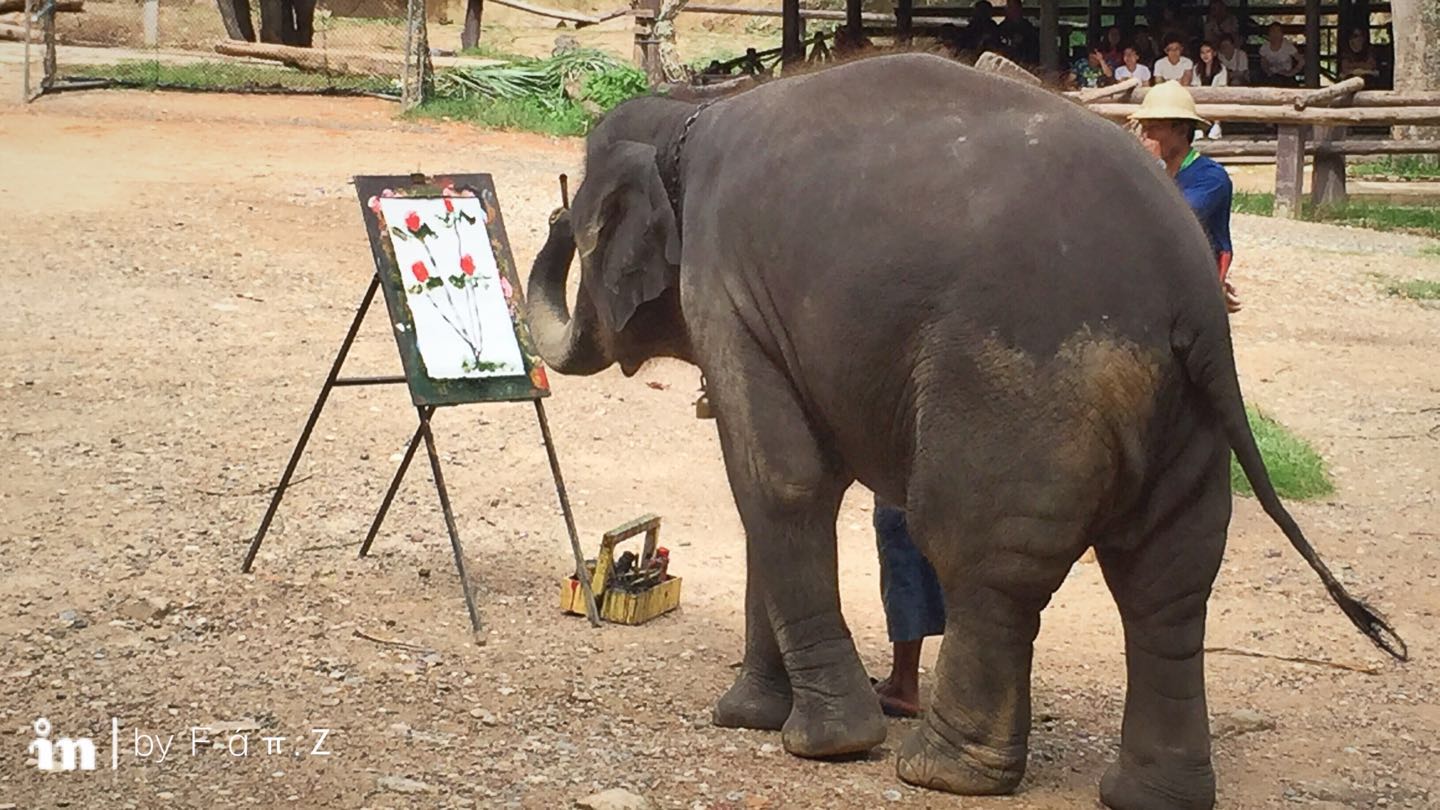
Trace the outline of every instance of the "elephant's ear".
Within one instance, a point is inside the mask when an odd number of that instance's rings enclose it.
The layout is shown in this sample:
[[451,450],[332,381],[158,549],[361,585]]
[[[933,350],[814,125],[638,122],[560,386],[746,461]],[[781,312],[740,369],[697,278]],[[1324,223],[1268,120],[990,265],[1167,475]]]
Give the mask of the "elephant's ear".
[[677,280],[680,255],[679,234],[671,204],[659,173],[654,146],[623,139],[588,157],[584,180],[571,207],[575,236],[582,267],[589,267],[584,281],[606,326],[615,332],[621,330],[641,305],[658,297]]

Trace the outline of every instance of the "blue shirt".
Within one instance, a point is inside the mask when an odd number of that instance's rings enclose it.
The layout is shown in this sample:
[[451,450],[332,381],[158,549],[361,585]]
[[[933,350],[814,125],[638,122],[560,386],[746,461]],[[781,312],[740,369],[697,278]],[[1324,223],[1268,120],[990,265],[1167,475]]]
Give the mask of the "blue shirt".
[[1230,231],[1230,215],[1233,192],[1232,182],[1224,168],[1215,161],[1192,151],[1175,176],[1175,180],[1185,199],[1197,216],[1217,257],[1222,253],[1233,252]]

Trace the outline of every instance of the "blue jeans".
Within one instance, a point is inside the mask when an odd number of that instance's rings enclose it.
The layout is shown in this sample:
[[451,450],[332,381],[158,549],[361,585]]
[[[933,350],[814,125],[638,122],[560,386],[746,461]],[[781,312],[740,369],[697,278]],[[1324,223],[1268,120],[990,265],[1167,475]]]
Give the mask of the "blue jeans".
[[943,594],[932,566],[914,544],[907,528],[905,510],[884,505],[877,499],[873,515],[879,557],[881,594],[887,621],[888,634],[892,643],[920,640],[928,636],[943,635],[945,627],[945,611]]

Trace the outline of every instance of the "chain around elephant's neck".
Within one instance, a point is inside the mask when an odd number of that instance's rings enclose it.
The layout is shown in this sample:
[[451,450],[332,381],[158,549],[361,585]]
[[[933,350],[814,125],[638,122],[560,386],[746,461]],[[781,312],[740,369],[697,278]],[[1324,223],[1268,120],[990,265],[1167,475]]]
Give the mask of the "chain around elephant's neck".
[[672,151],[669,171],[662,172],[662,179],[675,217],[677,230],[681,227],[681,208],[680,169],[683,148],[694,125],[704,110],[719,99],[712,99],[700,103],[684,122],[679,135],[674,144]]

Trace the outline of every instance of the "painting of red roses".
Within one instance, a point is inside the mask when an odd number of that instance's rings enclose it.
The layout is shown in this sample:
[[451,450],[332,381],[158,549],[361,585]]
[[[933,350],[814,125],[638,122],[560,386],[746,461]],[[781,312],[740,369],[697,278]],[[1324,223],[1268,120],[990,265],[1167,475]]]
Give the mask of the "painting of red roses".
[[527,373],[513,325],[512,286],[500,275],[487,231],[486,213],[478,197],[455,195],[418,198],[376,195],[372,207],[381,217],[402,277],[408,308],[412,317],[416,343],[428,377],[439,380],[523,375]]

